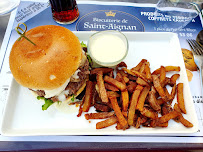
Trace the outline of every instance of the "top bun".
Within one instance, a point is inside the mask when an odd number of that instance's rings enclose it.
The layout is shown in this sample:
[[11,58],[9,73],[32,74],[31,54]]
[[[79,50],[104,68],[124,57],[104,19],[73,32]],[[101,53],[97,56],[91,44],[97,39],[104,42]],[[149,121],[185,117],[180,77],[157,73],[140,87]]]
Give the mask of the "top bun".
[[50,90],[55,89],[59,87],[65,83],[75,72],[78,68],[80,64],[82,57],[82,48],[78,39],[71,31],[65,28],[60,26],[50,25],[46,25],[44,26],[39,26],[27,31],[25,35],[32,41],[37,45],[34,45],[24,38],[21,38],[21,40],[15,42],[12,48],[9,59],[10,67],[12,73],[16,81],[23,86],[28,88],[42,90]]

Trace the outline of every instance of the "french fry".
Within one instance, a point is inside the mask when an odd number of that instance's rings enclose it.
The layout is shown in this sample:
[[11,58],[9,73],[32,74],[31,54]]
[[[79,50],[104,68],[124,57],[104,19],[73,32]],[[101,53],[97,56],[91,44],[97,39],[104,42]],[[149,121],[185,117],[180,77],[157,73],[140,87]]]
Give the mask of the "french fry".
[[139,98],[138,101],[136,108],[137,109],[140,111],[143,111],[144,104],[147,96],[149,92],[150,88],[151,87],[148,86],[144,87],[144,88],[141,93]]
[[156,111],[160,111],[161,110],[161,106],[160,105],[162,104],[158,103],[158,102],[155,96],[156,91],[154,87],[152,85],[151,90],[149,93],[148,100],[151,107]]
[[169,93],[167,88],[165,87],[163,87],[164,90],[167,98],[168,100],[172,97],[171,96]]
[[95,105],[94,106],[97,112],[109,112],[113,109],[109,106],[104,104],[95,103]]
[[172,107],[170,107],[172,106],[166,103],[165,102],[162,106],[161,113],[163,115],[165,115],[171,112],[172,111],[173,111]]
[[95,92],[96,95],[94,96],[95,100],[94,98],[95,102],[95,103],[99,101],[102,101],[99,95],[99,89],[97,84],[95,84],[95,88],[96,94]]
[[129,80],[127,87],[128,92],[131,94],[132,94],[135,89],[137,85],[136,82],[130,81]]
[[154,127],[152,128],[159,127],[163,127],[164,128],[168,127],[168,122],[162,123],[157,123],[156,125],[156,120],[151,120],[150,123],[150,127]]
[[117,122],[117,124],[116,129],[119,130],[125,130],[129,128],[129,125],[127,128],[123,128],[119,122]]
[[148,82],[147,78],[145,77],[147,76],[137,71],[131,70],[132,73],[136,76],[141,78],[145,81]]
[[143,89],[143,87],[139,85],[138,85],[132,95],[130,105],[128,116],[128,124],[132,126],[134,123],[134,117],[137,104],[138,100],[140,94]]
[[97,78],[97,83],[99,90],[99,95],[102,101],[102,102],[107,103],[108,102],[108,98],[104,84],[103,76],[103,72],[102,71],[98,71],[97,73],[96,80]]
[[120,62],[116,67],[117,72],[119,69],[119,68],[123,68],[123,67],[127,68],[127,66],[125,62]]
[[158,114],[155,112],[146,108],[147,107],[144,107],[142,112],[140,113],[143,115],[149,118],[153,119],[157,119],[158,118]]
[[139,71],[142,65],[146,62],[148,61],[146,59],[142,59],[138,64],[136,67],[132,68],[132,70]]
[[79,110],[77,116],[78,117],[80,117],[81,116],[83,111],[82,108],[82,107],[84,103],[85,95],[82,99],[81,103],[80,104]]
[[148,118],[146,122],[142,123],[142,126],[147,127],[152,127],[151,124],[151,122],[153,119]]
[[92,101],[91,106],[95,106],[94,105],[96,102],[98,95],[98,93],[95,87],[96,86],[96,82],[94,82],[93,85],[94,85],[93,90],[93,97]]
[[148,61],[145,65],[145,69],[146,77],[151,83],[152,79],[152,78],[149,65],[149,63]]
[[182,112],[185,114],[187,113],[185,107],[184,99],[183,92],[183,83],[179,83],[178,85],[177,83],[177,99],[178,105]]
[[147,82],[148,81],[146,77],[146,76],[139,72],[134,70],[130,70],[125,68],[122,69],[128,73],[128,74],[142,78],[143,80]]
[[[122,106],[123,111],[125,111],[126,112],[128,108],[129,102],[129,94],[127,89],[123,91],[121,91]],[[117,77],[116,75],[117,80],[121,82],[125,85],[126,85],[124,80],[121,74],[122,73],[117,73]]]
[[106,75],[104,78],[104,81],[118,88],[119,90],[124,91],[126,89],[126,85],[123,84],[123,83],[116,80]]
[[156,127],[165,127],[163,128],[168,127],[168,122],[164,122],[166,123],[160,123],[156,124]]
[[118,70],[118,72],[122,77],[125,83],[128,83],[129,81],[128,74],[126,73],[122,70]]
[[170,105],[171,104],[175,97],[177,90],[176,83],[172,88],[169,100]]
[[180,122],[186,127],[188,128],[193,127],[193,124],[184,118],[182,114],[181,115],[181,110],[176,102],[174,105],[174,110],[180,113],[180,117],[179,115],[175,120],[175,121]]
[[124,76],[123,75],[123,80],[125,84],[129,82],[130,80],[128,77]]
[[[175,71],[180,71],[180,67],[178,66],[165,66],[165,70],[166,72]],[[152,75],[155,75],[160,74],[160,70],[162,69],[159,68],[153,72]]]
[[175,103],[173,109],[176,110],[176,111],[181,113],[181,111],[177,103]]
[[166,67],[162,66],[160,68],[160,84],[162,85],[164,82],[166,77],[166,73],[165,68]]
[[128,83],[130,81],[128,77],[124,76],[123,75],[123,79],[125,83]]
[[[127,77],[129,75],[122,70],[118,70],[116,71],[122,75],[122,76],[126,76]],[[126,66],[125,68],[127,68]]]
[[108,127],[113,125],[117,123],[118,120],[116,116],[113,116],[103,121],[97,123],[96,125],[96,129],[100,129]]
[[109,74],[110,77],[114,78],[114,71],[110,71]]
[[165,101],[161,98],[160,98],[156,100],[159,105],[161,105],[165,103]]
[[129,81],[136,81],[137,80],[137,76],[132,75],[128,74]]
[[179,117],[180,122],[186,127],[189,128],[193,127],[193,124],[187,120],[181,115]]
[[167,101],[167,97],[164,90],[161,85],[159,79],[157,75],[152,75],[153,83],[155,88],[161,97],[166,103]]
[[122,125],[121,127],[120,123],[117,123],[116,129],[119,130],[123,130]]
[[99,113],[91,113],[85,114],[85,118],[88,120],[91,119],[103,119],[108,118],[116,114],[114,113],[116,112],[101,112]]
[[122,126],[118,123],[117,124],[116,129],[119,130],[123,130]]
[[99,95],[99,88],[97,84],[95,84],[95,89]]
[[87,81],[87,83],[85,95],[84,103],[82,109],[83,112],[88,112],[90,107],[93,100],[93,88],[94,90],[93,86],[94,88],[93,84],[94,86],[93,82],[89,81]]
[[172,75],[170,79],[170,83],[172,86],[176,84],[176,80],[180,77],[180,74],[175,74],[173,75]]
[[112,91],[107,91],[107,96],[110,97],[111,96],[120,97],[120,94],[116,93],[118,92]]
[[97,74],[99,71],[103,73],[104,74],[109,73],[114,70],[111,68],[96,68],[92,70],[91,70],[90,74]]
[[138,77],[136,81],[136,83],[142,86],[149,86],[149,84],[145,81],[139,77]]
[[125,86],[125,81],[123,79],[123,75],[122,77],[121,73],[118,72],[116,76],[116,80],[123,83]]
[[108,90],[115,91],[119,91],[119,89],[112,85],[108,83],[104,83],[105,88]]
[[125,118],[122,113],[118,104],[117,99],[115,96],[110,96],[109,98],[114,111],[115,111],[116,116],[119,122],[123,129],[126,129],[128,126],[128,124]]
[[156,121],[157,120],[152,119],[150,122],[150,127],[155,128],[157,126]]
[[126,111],[122,111],[123,116],[126,118],[127,118],[128,114],[128,112]]
[[168,113],[169,114],[163,115],[164,116],[158,118],[156,122],[156,124],[161,124],[167,122],[171,119],[178,117],[180,115],[179,112],[175,111],[172,111]]
[[140,115],[141,120],[141,124],[146,123],[149,119],[149,118],[143,115]]
[[146,62],[144,63],[143,63],[139,70],[140,73],[144,73],[145,71],[145,66]]
[[135,125],[135,128],[139,128],[141,124],[141,117],[138,117]]
[[166,77],[165,76],[165,80],[161,83],[162,88],[163,87],[167,86],[165,85],[170,85],[170,78]]
[[122,76],[120,73],[117,73],[115,80],[116,80],[123,83],[124,84],[122,81],[123,81]]
[[[181,111],[177,103],[175,103],[173,109],[178,112],[181,114],[179,115],[183,115],[181,113]],[[179,117],[181,116],[174,118],[174,122],[175,121],[179,123],[180,121]]]
[[126,112],[128,108],[129,102],[129,94],[127,89],[121,92],[122,102],[122,107],[123,111],[125,111]]

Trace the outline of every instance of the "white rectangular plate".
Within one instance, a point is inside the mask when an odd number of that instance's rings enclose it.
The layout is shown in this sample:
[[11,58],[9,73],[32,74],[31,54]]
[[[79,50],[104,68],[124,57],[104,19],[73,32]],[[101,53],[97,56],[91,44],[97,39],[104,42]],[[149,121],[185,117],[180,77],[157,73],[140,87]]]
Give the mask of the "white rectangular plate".
[[[42,103],[34,97],[28,89],[17,84],[15,80],[12,81],[3,117],[1,131],[2,135],[11,136],[45,135],[150,135],[183,135],[187,133],[195,133],[198,129],[198,123],[192,99],[188,82],[180,45],[177,35],[173,33],[169,33],[127,32],[125,34],[129,42],[129,52],[125,60],[129,68],[131,68],[138,64],[143,59],[147,59],[150,63],[151,71],[153,71],[163,65],[163,66],[172,65],[181,67],[179,82],[184,82],[184,92],[185,104],[187,112],[184,117],[193,123],[194,127],[190,128],[184,127],[181,123],[177,123],[171,120],[167,128],[150,128],[142,127],[138,129],[132,127],[124,131],[118,130],[115,129],[115,125],[104,129],[98,130],[96,128],[96,124],[97,120],[91,120],[91,122],[85,119],[83,114],[81,117],[77,117],[78,111],[78,107],[72,106],[71,105],[69,113],[62,113],[56,110],[54,106],[49,107],[48,111],[42,111],[41,108]],[[78,38],[86,43],[88,39],[94,32],[75,32]],[[95,111],[91,108],[91,112]],[[177,102],[175,97],[174,102]]]

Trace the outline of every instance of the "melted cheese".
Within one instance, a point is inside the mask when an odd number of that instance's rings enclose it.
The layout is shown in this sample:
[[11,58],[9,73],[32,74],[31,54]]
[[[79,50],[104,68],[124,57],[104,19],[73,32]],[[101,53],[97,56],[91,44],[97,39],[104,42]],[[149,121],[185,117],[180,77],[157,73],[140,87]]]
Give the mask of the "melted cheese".
[[59,101],[63,101],[62,102],[66,100],[66,98],[69,94],[69,90],[65,90],[61,92],[58,96]]
[[70,81],[72,82],[76,82],[81,81],[79,79],[78,72],[80,72],[80,69],[76,70],[76,72],[71,76]]
[[63,90],[65,90],[66,87],[70,81],[70,77],[61,87],[51,90],[44,90],[45,92],[45,98],[51,98],[51,97],[59,95]]
[[87,59],[85,55],[85,53],[86,52],[82,51],[82,57],[81,62],[79,66],[81,66],[85,64],[85,62]]

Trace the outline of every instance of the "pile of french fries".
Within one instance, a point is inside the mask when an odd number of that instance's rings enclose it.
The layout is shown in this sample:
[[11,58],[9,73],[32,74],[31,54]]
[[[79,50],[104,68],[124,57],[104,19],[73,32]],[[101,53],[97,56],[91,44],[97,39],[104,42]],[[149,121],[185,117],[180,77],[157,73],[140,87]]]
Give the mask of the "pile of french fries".
[[[179,78],[180,74],[174,74],[170,77],[165,76],[167,72],[178,71],[174,73],[179,73],[177,72],[181,70],[179,66],[162,66],[158,69],[151,73],[150,68],[150,64],[146,59],[142,59],[138,65],[128,70],[126,63],[122,62],[114,69],[110,68],[96,68],[91,70],[90,74],[90,78],[87,83],[85,95],[82,100],[79,110],[78,117],[82,115],[84,111],[86,120],[97,119],[104,119],[96,124],[96,129],[101,129],[116,124],[116,129],[120,130],[124,130],[129,128],[132,126],[136,128],[145,127],[167,127],[170,119],[176,121],[178,123],[182,123],[186,127],[193,127],[193,124],[184,118],[182,115],[187,113],[185,107],[183,91],[183,83],[176,84],[176,80]],[[89,109],[93,106],[97,112],[93,113],[88,113]],[[177,93],[177,103],[172,103],[174,99]],[[172,87],[171,91],[169,94],[168,87]]]

